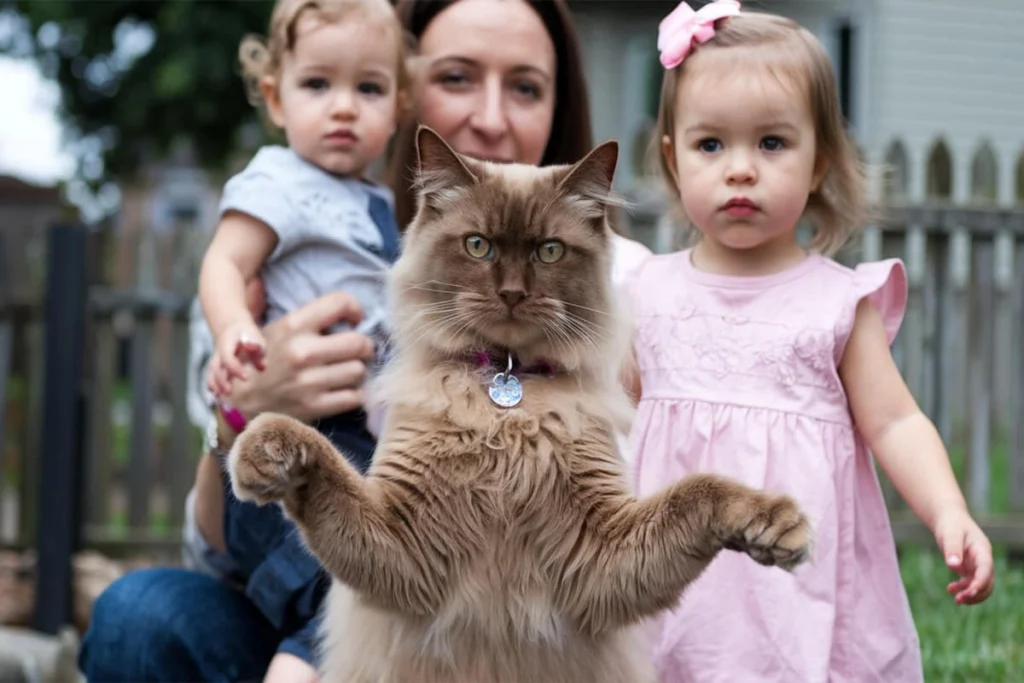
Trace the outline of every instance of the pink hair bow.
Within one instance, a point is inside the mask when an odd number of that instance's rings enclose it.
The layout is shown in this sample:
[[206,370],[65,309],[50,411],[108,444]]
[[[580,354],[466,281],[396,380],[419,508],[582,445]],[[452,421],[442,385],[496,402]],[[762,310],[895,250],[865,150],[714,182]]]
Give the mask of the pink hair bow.
[[734,16],[740,13],[740,3],[736,0],[715,0],[695,11],[684,1],[659,24],[657,47],[659,51],[661,64],[668,70],[681,64],[693,48],[695,42],[704,43],[715,35],[715,22],[726,17]]

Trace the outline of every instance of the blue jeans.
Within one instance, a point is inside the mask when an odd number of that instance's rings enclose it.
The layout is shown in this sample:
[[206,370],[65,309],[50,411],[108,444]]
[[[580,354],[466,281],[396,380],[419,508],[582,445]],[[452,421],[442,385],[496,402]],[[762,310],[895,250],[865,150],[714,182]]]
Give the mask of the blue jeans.
[[193,571],[171,568],[157,568],[131,572],[113,583],[96,601],[91,627],[83,640],[79,663],[83,673],[90,683],[124,682],[261,681],[281,639],[281,635],[243,593],[212,577]]
[[[220,579],[197,571],[169,568],[143,570],[127,574],[109,586],[97,600],[79,658],[79,667],[90,682],[234,681],[261,680],[275,653],[291,653],[316,667],[317,615],[330,580],[303,543],[293,523],[285,518],[279,505],[260,506],[235,499],[226,476],[224,530],[230,576]],[[321,420],[316,425],[361,472],[366,472],[374,449],[373,436],[365,429],[365,416],[361,411]]]

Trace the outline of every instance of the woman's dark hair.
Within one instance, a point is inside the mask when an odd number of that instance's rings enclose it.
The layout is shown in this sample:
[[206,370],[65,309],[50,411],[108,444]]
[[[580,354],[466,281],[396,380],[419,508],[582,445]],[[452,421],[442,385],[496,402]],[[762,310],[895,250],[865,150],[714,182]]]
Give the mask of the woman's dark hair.
[[[541,19],[553,43],[556,56],[556,80],[554,112],[549,140],[541,160],[541,165],[570,164],[580,160],[593,147],[588,96],[580,46],[571,15],[565,0],[526,0]],[[397,224],[403,229],[412,219],[415,209],[415,198],[411,190],[412,176],[416,164],[415,157],[416,107],[409,107],[412,115],[400,125],[393,141],[387,168],[387,180],[395,195]],[[434,18],[442,11],[459,0],[397,0],[396,11],[405,30],[418,41]]]

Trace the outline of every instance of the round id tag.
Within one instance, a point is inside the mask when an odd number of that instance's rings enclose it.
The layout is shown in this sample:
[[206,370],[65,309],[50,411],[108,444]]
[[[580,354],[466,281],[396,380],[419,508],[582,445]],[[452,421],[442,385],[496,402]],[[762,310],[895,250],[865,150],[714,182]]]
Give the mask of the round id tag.
[[518,378],[511,374],[507,373],[498,373],[492,380],[488,388],[489,396],[494,403],[500,407],[509,408],[517,405],[521,402],[523,395],[522,386]]

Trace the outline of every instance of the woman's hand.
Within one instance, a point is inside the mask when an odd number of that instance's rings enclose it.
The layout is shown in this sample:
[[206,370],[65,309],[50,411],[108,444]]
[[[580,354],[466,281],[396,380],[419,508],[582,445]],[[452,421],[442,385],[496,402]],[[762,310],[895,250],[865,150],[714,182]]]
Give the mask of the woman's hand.
[[249,418],[264,412],[278,412],[306,421],[345,412],[361,407],[365,399],[361,386],[366,376],[366,362],[373,357],[373,343],[366,335],[353,331],[324,334],[325,330],[340,322],[356,325],[362,320],[362,310],[354,298],[342,292],[335,292],[323,296],[265,326],[262,333],[266,342],[266,371],[233,382],[229,399],[234,406]]

